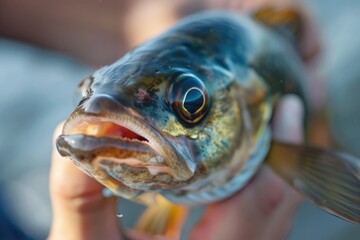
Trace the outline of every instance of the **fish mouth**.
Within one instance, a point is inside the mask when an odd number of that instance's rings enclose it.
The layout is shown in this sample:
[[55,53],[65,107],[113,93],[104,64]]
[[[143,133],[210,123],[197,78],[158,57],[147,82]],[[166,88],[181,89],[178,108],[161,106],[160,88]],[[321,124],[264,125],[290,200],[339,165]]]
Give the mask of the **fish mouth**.
[[56,144],[58,151],[63,156],[70,157],[76,165],[119,195],[128,197],[130,191],[132,195],[138,195],[145,191],[160,191],[164,189],[172,189],[182,186],[186,180],[190,179],[194,173],[194,169],[188,164],[188,160],[183,157],[163,135],[144,120],[128,112],[118,113],[114,114],[110,112],[92,115],[75,112],[64,125],[63,132],[58,138]]

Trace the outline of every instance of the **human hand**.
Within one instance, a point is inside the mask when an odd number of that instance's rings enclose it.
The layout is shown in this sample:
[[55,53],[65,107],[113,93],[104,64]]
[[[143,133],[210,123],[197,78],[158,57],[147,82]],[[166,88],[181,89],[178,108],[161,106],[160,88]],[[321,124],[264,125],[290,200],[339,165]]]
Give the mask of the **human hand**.
[[[285,239],[292,225],[292,219],[298,206],[302,202],[302,197],[292,189],[276,175],[268,166],[264,165],[246,187],[232,197],[221,202],[215,203],[210,205],[197,226],[195,226],[191,234],[191,239],[227,239],[272,240]],[[303,139],[303,129],[302,125],[303,113],[303,107],[301,101],[295,96],[291,95],[283,98],[280,102],[274,116],[273,129],[273,138],[288,142],[297,143],[301,143]]]
[[[270,170],[267,166],[263,166],[258,173],[247,186],[238,193],[230,198],[220,202],[209,205],[203,217],[190,233],[190,239],[279,239],[283,239],[291,227],[291,220],[301,200],[299,196]],[[116,215],[116,198],[105,198],[102,193],[103,186],[93,179],[75,167],[71,161],[60,156],[55,149],[53,155],[50,177],[50,189],[53,211],[53,219],[49,239],[53,240],[60,239],[124,239],[126,234],[133,239],[159,239],[159,237],[144,236],[133,231],[127,233],[121,230]],[[275,115],[275,120],[273,128],[275,137],[284,140],[296,142],[302,142],[302,122],[303,112],[301,102],[296,97],[290,96],[284,98]],[[61,124],[54,133],[55,137],[59,135],[61,130]],[[290,110],[292,114],[287,114]]]
[[[201,220],[193,229],[190,234],[190,239],[281,239],[285,237],[291,227],[291,220],[298,205],[301,201],[301,197],[292,190],[283,182],[267,167],[263,166],[251,182],[237,194],[226,200],[210,205]],[[103,187],[97,182],[79,170],[69,161],[61,157],[55,149],[53,156],[53,162],[50,176],[51,182],[51,197],[53,205],[53,220],[49,239],[124,239],[126,234],[131,235],[131,239],[160,239],[155,237],[147,237],[135,232],[125,232],[120,230],[116,213],[116,198],[105,198],[102,194]],[[296,142],[302,142],[302,118],[303,112],[301,104],[298,99],[291,97],[284,100],[274,117],[274,136],[286,140]],[[55,136],[59,135],[62,126],[58,126]],[[285,114],[290,110],[293,114]]]

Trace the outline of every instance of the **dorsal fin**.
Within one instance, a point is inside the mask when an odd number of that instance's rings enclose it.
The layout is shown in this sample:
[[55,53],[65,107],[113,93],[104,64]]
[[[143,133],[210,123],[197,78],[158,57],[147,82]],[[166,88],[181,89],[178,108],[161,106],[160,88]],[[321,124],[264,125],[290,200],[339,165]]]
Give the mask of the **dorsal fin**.
[[283,8],[275,7],[264,7],[254,12],[252,16],[256,20],[262,24],[268,27],[282,36],[291,42],[295,46],[297,50],[299,50],[299,46],[304,30],[304,22],[303,17],[299,11],[294,7],[287,7]]

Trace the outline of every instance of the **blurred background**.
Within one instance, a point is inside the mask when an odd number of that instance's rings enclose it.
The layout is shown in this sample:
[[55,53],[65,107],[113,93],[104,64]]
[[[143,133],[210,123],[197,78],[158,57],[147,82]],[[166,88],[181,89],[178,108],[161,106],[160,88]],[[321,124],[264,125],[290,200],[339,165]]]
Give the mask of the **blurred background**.
[[[47,236],[51,219],[51,211],[48,190],[48,177],[50,164],[52,132],[55,126],[69,115],[76,103],[75,90],[80,81],[92,73],[94,69],[112,62],[132,47],[171,25],[183,16],[189,14],[205,7],[206,1],[168,1],[109,1],[62,1],[58,3],[54,1],[12,1],[0,0],[0,81],[1,85],[0,104],[0,231],[1,239],[43,239]],[[360,1],[352,0],[320,0],[306,0],[305,4],[310,10],[313,20],[318,26],[317,31],[321,40],[322,52],[317,63],[320,78],[326,91],[325,110],[330,121],[330,133],[337,148],[346,150],[360,157],[360,93],[360,46],[358,26],[360,22]],[[360,239],[360,227],[327,214],[305,201],[298,212],[291,232],[287,239],[293,240],[312,239],[321,240]],[[209,6],[216,7],[213,1],[209,1]]]

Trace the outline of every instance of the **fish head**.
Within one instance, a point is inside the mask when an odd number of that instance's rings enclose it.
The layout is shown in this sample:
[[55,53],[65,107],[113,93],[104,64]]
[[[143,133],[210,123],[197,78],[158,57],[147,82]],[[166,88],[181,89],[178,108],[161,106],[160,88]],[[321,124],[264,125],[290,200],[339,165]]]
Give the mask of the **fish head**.
[[144,45],[134,50],[113,64],[97,71],[80,85],[82,99],[77,107],[65,123],[62,134],[57,140],[57,148],[61,155],[69,157],[82,169],[119,195],[129,198],[133,198],[149,191],[160,192],[182,187],[207,178],[217,170],[222,169],[229,163],[236,149],[243,143],[247,141],[244,137],[247,128],[244,119],[244,109],[238,89],[235,85],[233,77],[222,64],[211,62],[202,55],[209,54],[201,48],[201,44],[191,39],[176,39],[177,43],[169,45],[169,39],[165,38]]

